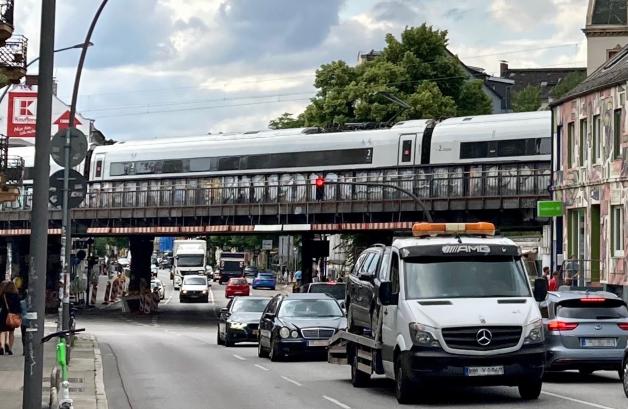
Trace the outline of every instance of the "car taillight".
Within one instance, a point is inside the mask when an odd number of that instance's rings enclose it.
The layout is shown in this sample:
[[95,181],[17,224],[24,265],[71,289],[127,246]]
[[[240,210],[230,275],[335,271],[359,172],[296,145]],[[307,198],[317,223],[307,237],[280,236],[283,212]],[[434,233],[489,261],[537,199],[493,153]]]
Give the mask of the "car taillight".
[[548,329],[551,331],[567,331],[575,329],[578,325],[578,323],[571,322],[555,321],[549,321],[548,324]]
[[628,331],[628,323],[619,323],[617,324],[619,328],[623,330]]

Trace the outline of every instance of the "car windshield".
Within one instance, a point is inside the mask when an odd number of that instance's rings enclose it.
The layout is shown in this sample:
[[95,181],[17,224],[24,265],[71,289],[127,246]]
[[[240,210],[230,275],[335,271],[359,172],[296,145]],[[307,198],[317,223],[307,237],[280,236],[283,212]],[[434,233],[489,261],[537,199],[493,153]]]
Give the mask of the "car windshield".
[[238,286],[243,285],[248,285],[248,281],[247,283],[246,279],[231,279],[229,283],[227,284],[232,285]]
[[620,300],[607,300],[601,303],[593,303],[587,304],[577,300],[557,304],[556,309],[556,316],[561,318],[582,319],[602,320],[603,319],[615,319],[628,318],[628,309],[624,303]]
[[302,300],[285,300],[281,305],[278,316],[283,317],[321,318],[326,317],[339,317],[343,316],[343,313],[336,301],[329,299],[306,299]]
[[308,291],[310,293],[324,293],[329,295],[333,297],[338,300],[344,300],[345,298],[346,287],[345,284],[334,284],[322,283],[320,284],[310,284]]
[[177,266],[182,267],[203,267],[204,265],[203,260],[204,262],[204,256],[200,255],[179,255],[177,259]]
[[189,276],[184,278],[183,284],[194,285],[207,285],[207,282],[205,278],[201,277],[189,277]]
[[270,299],[262,299],[244,298],[240,298],[235,301],[232,307],[231,312],[263,312]]
[[475,257],[420,257],[405,260],[405,282],[407,299],[460,298],[495,297],[529,297],[530,293],[526,275],[520,261],[513,257],[483,257],[479,259]]
[[266,280],[275,278],[274,277],[274,274],[270,273],[262,273],[264,274],[259,274],[258,273],[257,278]]

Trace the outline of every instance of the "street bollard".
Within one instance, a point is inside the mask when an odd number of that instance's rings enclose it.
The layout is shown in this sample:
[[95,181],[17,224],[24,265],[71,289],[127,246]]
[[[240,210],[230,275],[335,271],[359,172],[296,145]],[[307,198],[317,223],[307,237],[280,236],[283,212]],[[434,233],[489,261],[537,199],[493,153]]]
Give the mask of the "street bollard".
[[103,304],[105,305],[109,304],[109,300],[111,292],[111,282],[107,282],[106,290],[105,291],[104,300]]
[[96,305],[97,291],[98,287],[97,283],[94,283],[92,286],[92,291],[90,299],[90,305]]

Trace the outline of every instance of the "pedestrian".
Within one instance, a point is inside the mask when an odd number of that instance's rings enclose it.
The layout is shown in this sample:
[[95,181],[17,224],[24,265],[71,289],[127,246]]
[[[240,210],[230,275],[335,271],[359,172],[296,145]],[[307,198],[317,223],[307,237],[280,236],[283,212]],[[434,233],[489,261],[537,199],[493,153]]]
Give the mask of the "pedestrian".
[[22,319],[20,328],[21,332],[21,338],[23,349],[23,355],[26,355],[26,320],[24,319],[27,315],[28,311],[27,290],[21,288],[20,295],[21,296],[20,303],[21,317]]
[[302,278],[302,274],[301,270],[297,270],[294,275],[294,280],[295,278],[297,288],[301,286]]
[[559,274],[557,271],[553,273],[552,277],[549,281],[548,290],[551,291],[557,291],[558,289],[558,278]]
[[7,280],[0,283],[0,355],[13,355],[12,349],[14,342],[14,330],[21,326],[21,315],[20,300],[16,286],[12,281]]
[[544,266],[542,272],[542,277],[546,279],[549,283],[550,277],[550,268],[548,266]]

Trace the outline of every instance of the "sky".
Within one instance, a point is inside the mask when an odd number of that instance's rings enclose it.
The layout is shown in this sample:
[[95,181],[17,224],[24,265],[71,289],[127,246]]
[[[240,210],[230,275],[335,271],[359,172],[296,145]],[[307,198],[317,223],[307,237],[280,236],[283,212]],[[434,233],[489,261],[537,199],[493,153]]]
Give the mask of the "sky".
[[[449,32],[449,48],[468,65],[482,67],[489,73],[499,74],[499,60],[507,60],[511,68],[586,66],[586,42],[581,30],[585,23],[587,0],[230,0],[109,0],[95,30],[82,77],[77,110],[92,120],[108,139],[122,140],[197,135],[210,133],[248,131],[266,128],[269,121],[285,112],[299,114],[314,94],[313,81],[316,69],[322,64],[341,59],[355,65],[359,53],[383,48],[386,33],[398,36],[405,27],[426,23]],[[55,48],[60,48],[82,42],[100,0],[57,0]],[[15,30],[29,39],[28,60],[39,54],[40,0],[16,1]],[[55,74],[58,84],[58,96],[69,103],[79,50],[55,53]],[[35,74],[38,66],[33,65],[28,73]]]

